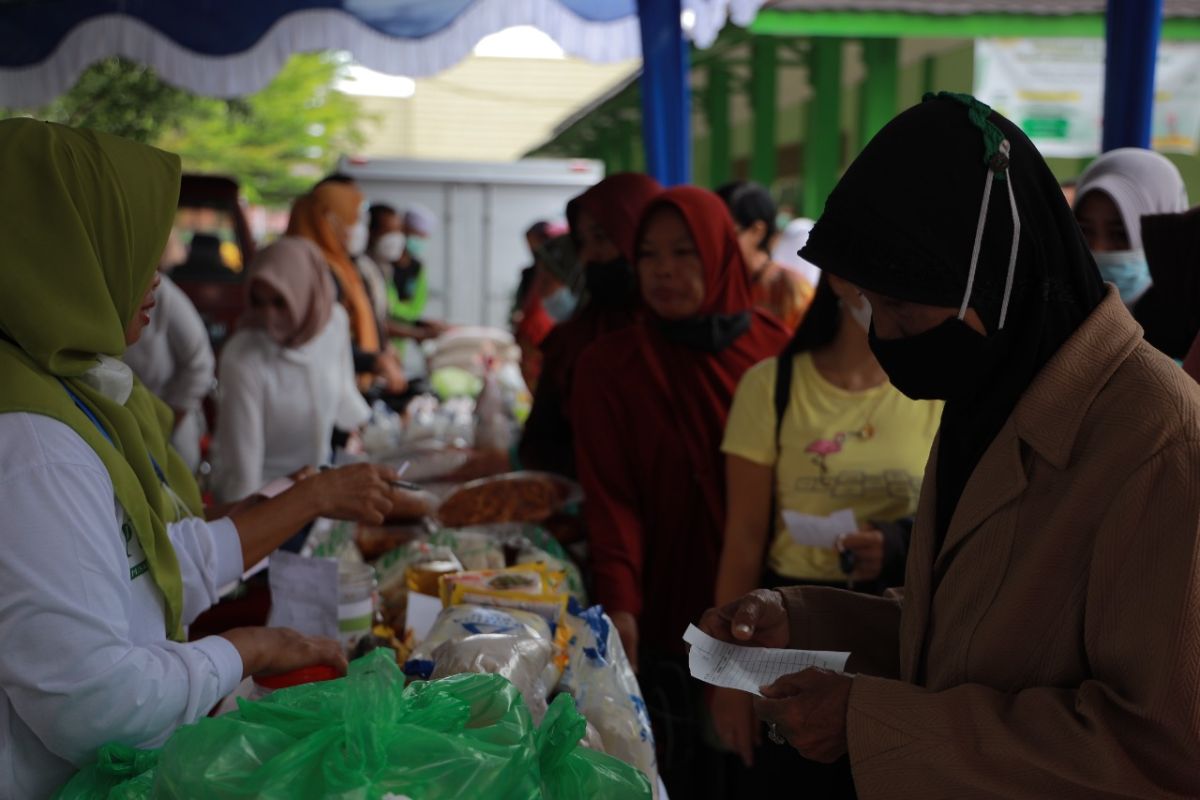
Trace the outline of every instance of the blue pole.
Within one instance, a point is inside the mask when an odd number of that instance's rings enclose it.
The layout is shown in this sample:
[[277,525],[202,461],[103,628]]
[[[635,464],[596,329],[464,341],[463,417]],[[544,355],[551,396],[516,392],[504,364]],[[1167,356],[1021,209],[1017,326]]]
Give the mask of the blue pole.
[[689,73],[689,54],[681,26],[681,0],[637,0],[640,21],[643,58],[643,68],[640,85],[641,95],[643,138],[648,172],[666,186],[689,183],[691,179],[691,119]]
[[1107,0],[1105,84],[1103,131],[1103,151],[1124,147],[1150,148],[1151,143],[1152,121],[1156,59],[1162,24],[1163,0]]

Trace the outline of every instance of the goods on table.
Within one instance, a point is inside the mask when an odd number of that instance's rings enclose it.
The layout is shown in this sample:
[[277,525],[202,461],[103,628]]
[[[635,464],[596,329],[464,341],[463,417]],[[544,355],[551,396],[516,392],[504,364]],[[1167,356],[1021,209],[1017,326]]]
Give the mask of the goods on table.
[[521,610],[537,614],[553,626],[560,622],[569,597],[562,589],[565,579],[564,574],[547,571],[544,565],[535,563],[494,570],[486,570],[446,575],[440,579],[440,595],[444,605],[474,604]]
[[528,638],[515,634],[475,634],[459,640],[445,642],[433,653],[436,666],[431,676],[434,680],[454,675],[471,673],[500,675],[511,681],[521,693],[536,723],[541,721],[547,708],[549,692],[557,675],[552,666],[553,648],[552,643],[540,638]]
[[364,563],[340,563],[338,571],[338,628],[340,641],[347,653],[353,652],[363,637],[369,636],[378,616],[376,574],[374,568]]
[[443,610],[429,635],[414,650],[403,669],[410,677],[425,678],[430,677],[437,665],[435,654],[439,647],[446,642],[462,640],[470,636],[485,634],[503,634],[553,643],[554,635],[549,624],[542,617],[522,611],[472,606],[453,606]]
[[[599,606],[585,610],[573,603],[565,621],[555,629],[539,616],[515,610],[464,605],[449,606],[443,611],[428,638],[417,646],[403,669],[411,676],[421,678],[461,672],[496,672],[510,678],[521,690],[531,710],[545,709],[545,700],[557,693],[569,694],[596,734],[591,744],[598,744],[604,752],[640,769],[658,789],[655,743],[648,714],[634,673],[612,623]],[[549,651],[549,642],[559,657],[546,664],[540,660]]]
[[476,327],[462,327],[448,332],[426,345],[428,368],[432,372],[449,367],[455,367],[469,372],[483,378],[485,358],[516,364],[520,358],[520,351],[510,333],[500,329]]
[[407,565],[405,573],[405,583],[408,590],[434,596],[439,594],[440,580],[442,576],[462,572],[462,565],[452,551],[446,547],[421,547],[415,558]]
[[471,482],[461,487],[443,501],[437,515],[442,523],[451,527],[462,527],[482,524],[512,522],[538,522],[546,519],[576,498],[576,488],[569,481],[547,473],[519,472]]
[[567,593],[581,603],[586,601],[581,572],[554,538],[537,526],[518,523],[505,523],[496,525],[440,530],[427,540],[408,541],[374,561],[378,573],[383,620],[398,631],[406,629],[407,594],[410,586],[410,565],[457,558],[459,564],[432,565],[412,570],[422,576],[413,580],[423,593],[440,597],[437,581],[443,568],[449,573],[502,568],[508,566],[540,564],[550,573],[565,574],[565,583],[555,589]]
[[[522,612],[463,605],[457,605],[443,610],[428,638],[415,649],[404,669],[410,676],[440,678],[462,673],[499,674],[510,680],[521,692],[536,721],[540,721],[546,710],[550,691],[558,681],[565,661],[555,658],[556,648],[551,627]],[[560,642],[565,656],[565,638]]]
[[315,665],[302,668],[278,675],[264,676],[254,676],[252,681],[253,687],[248,699],[253,700],[260,700],[279,690],[307,684],[336,679],[341,677],[337,670],[325,665]]
[[600,606],[584,610],[573,603],[566,622],[571,630],[568,665],[557,688],[573,696],[579,710],[598,731],[605,752],[639,768],[657,786],[657,769],[655,744],[648,713],[638,683],[615,628]]
[[221,717],[206,718],[176,731],[160,751],[140,751],[118,745],[102,747],[97,762],[83,769],[58,795],[67,800],[224,797],[284,798],[302,800],[331,797],[381,797],[389,793],[424,800],[467,798],[646,800],[652,795],[647,777],[616,759],[578,747],[586,725],[566,696],[554,702],[537,730],[515,686],[498,675],[459,675],[430,683],[418,682],[405,688],[402,674],[386,656],[369,656],[353,663],[347,678],[280,690],[259,702],[241,702],[237,711]]

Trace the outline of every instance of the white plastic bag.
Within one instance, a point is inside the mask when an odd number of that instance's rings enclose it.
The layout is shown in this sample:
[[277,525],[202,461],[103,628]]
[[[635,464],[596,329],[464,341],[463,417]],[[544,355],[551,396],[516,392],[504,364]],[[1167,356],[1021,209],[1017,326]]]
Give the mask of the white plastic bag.
[[569,661],[557,688],[572,695],[579,710],[598,733],[605,752],[643,771],[655,787],[659,782],[654,738],[648,713],[635,675],[612,622],[598,605],[584,611],[573,604],[567,618],[572,634],[568,647]]
[[550,642],[526,631],[500,634],[475,634],[462,639],[445,641],[432,654],[436,665],[431,675],[433,680],[465,673],[498,674],[512,682],[522,694],[536,724],[540,724],[548,706],[548,695],[556,673],[548,670],[553,656],[553,648]]

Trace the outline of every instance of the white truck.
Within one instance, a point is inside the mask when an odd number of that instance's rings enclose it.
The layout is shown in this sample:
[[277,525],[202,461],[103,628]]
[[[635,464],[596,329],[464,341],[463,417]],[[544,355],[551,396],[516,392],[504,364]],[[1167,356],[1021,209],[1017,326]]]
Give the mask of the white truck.
[[564,221],[566,202],[603,178],[603,164],[588,160],[533,159],[507,163],[459,162],[343,157],[338,170],[355,178],[370,203],[386,202],[402,212],[408,204],[420,204],[438,216],[440,223],[429,244],[425,262],[430,288],[428,316],[459,324],[505,327],[521,270],[532,262],[523,233],[537,220]]

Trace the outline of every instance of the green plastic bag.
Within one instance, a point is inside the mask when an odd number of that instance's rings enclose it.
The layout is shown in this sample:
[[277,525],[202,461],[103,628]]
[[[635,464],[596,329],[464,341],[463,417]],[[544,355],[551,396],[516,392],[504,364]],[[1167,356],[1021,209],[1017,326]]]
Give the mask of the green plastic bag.
[[388,653],[380,650],[354,662],[346,678],[280,690],[258,702],[240,701],[237,712],[203,720],[175,731],[161,751],[140,751],[118,745],[102,747],[97,763],[81,771],[58,795],[59,800],[147,800],[151,798],[259,798],[263,800],[378,800],[391,793],[419,800],[479,799],[484,800],[564,800],[587,797],[596,800],[649,800],[649,783],[639,771],[614,758],[579,748],[586,723],[566,694],[552,704],[542,727],[535,732],[529,712],[517,689],[501,676],[469,674],[404,686],[404,677]]
[[220,718],[204,719],[175,733],[163,749],[157,771],[156,796],[166,798],[250,798],[302,800],[324,798],[379,798],[390,792],[424,800],[460,797],[529,800],[541,797],[532,722],[518,691],[505,679],[492,675],[467,675],[404,687],[404,677],[387,652],[379,651],[355,662],[347,678],[278,691],[258,703],[240,702],[238,711]]
[[638,769],[614,757],[581,747],[578,743],[585,733],[586,721],[578,712],[570,695],[561,694],[551,704],[536,735],[542,781],[543,797],[547,800],[574,800],[579,797],[594,800],[651,800],[652,790],[648,778]]
[[55,796],[56,800],[146,800],[152,797],[155,767],[160,753],[156,750],[140,750],[119,744],[107,744],[99,750],[96,762],[80,770]]

